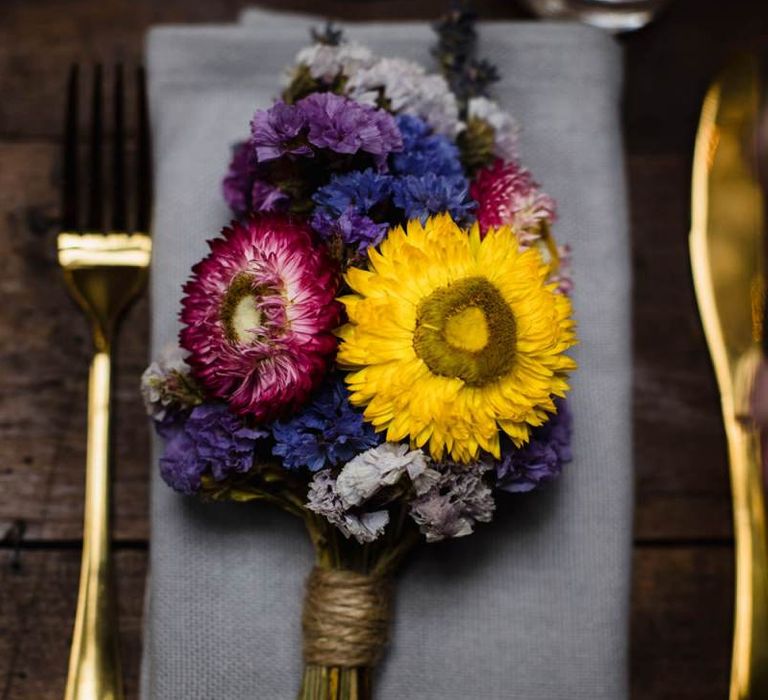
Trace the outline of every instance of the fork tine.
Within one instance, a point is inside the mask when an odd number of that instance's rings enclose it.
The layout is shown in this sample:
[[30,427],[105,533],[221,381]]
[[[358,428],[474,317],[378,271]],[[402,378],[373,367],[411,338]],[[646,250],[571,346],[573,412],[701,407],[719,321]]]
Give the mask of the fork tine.
[[78,96],[79,68],[77,64],[73,64],[70,68],[68,80],[63,157],[62,208],[61,224],[63,230],[74,231],[78,226],[79,198],[78,183]]
[[87,227],[90,231],[102,231],[103,221],[102,163],[102,64],[97,64],[94,68],[92,98],[92,114],[89,166],[90,183]]
[[113,190],[112,205],[112,231],[126,231],[126,204],[125,171],[124,167],[125,157],[124,99],[123,84],[123,66],[119,63],[115,69],[114,79],[113,104],[114,129],[112,186]]
[[150,224],[152,184],[151,175],[151,161],[149,121],[146,88],[146,77],[144,68],[140,67],[137,71],[138,121],[136,183],[136,216],[135,231],[148,233]]

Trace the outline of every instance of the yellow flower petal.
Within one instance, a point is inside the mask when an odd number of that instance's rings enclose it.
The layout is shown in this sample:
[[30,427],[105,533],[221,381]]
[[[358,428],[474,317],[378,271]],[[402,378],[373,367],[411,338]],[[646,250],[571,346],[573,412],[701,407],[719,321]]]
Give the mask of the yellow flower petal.
[[364,407],[364,418],[394,441],[409,439],[414,446],[427,446],[433,457],[469,462],[485,451],[498,459],[500,434],[504,433],[518,446],[528,441],[531,427],[541,426],[556,409],[552,398],[563,396],[568,389],[567,376],[577,365],[564,353],[576,343],[570,300],[547,284],[548,265],[536,248],[522,249],[513,231],[507,227],[490,230],[483,239],[477,226],[465,232],[445,213],[421,222],[414,220],[391,230],[379,247],[369,251],[369,270],[351,268],[345,277],[354,293],[340,298],[350,321],[337,331],[340,341],[338,364],[351,371],[347,378],[353,404]]

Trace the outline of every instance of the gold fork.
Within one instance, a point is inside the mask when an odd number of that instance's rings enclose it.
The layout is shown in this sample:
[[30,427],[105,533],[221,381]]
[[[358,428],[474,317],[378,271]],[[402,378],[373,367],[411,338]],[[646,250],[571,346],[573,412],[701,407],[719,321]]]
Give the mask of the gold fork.
[[[113,101],[114,138],[111,167],[111,200],[105,208],[102,156],[105,145],[102,131],[103,113],[103,72],[100,65],[93,70],[92,114],[86,188],[79,183],[78,132],[79,67],[73,65],[69,78],[64,147],[62,230],[58,237],[58,258],[68,289],[91,323],[94,352],[90,367],[88,394],[88,424],[82,560],[77,609],[69,662],[65,700],[119,700],[124,697],[119,657],[116,610],[111,559],[110,391],[112,368],[112,350],[120,317],[144,289],[151,255],[151,241],[148,234],[150,202],[150,166],[144,73],[137,72],[138,118],[133,217],[128,217],[129,199],[125,177],[126,165],[125,94],[122,66],[115,69]],[[80,202],[81,190],[88,189],[85,217],[80,217]]]

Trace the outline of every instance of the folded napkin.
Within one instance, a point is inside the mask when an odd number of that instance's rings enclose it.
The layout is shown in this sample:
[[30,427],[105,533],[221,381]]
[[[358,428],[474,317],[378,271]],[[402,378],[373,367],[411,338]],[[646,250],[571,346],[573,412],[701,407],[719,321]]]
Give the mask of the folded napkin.
[[[626,697],[627,612],[632,514],[630,432],[630,329],[628,236],[618,110],[621,75],[621,53],[610,37],[580,25],[535,23],[493,23],[480,25],[481,54],[499,66],[502,81],[494,88],[499,101],[523,122],[522,155],[544,187],[559,203],[558,237],[574,246],[575,309],[581,342],[575,353],[581,368],[573,379],[574,459],[558,482],[542,492],[504,501],[494,521],[469,538],[423,547],[399,580],[391,646],[376,683],[380,700],[619,699]],[[153,467],[151,557],[143,671],[144,700],[281,700],[295,697],[301,672],[300,618],[304,581],[312,563],[312,549],[298,521],[263,505],[204,505],[177,495],[160,482]],[[152,285],[152,353],[177,337],[179,292],[191,265],[206,253],[206,243],[230,218],[219,191],[232,143],[246,135],[253,110],[270,105],[284,67],[307,39],[311,18],[255,11],[246,13],[240,26],[175,26],[153,29],[148,40],[148,62],[156,176]],[[434,38],[426,23],[351,25],[347,33],[382,54],[427,61]]]

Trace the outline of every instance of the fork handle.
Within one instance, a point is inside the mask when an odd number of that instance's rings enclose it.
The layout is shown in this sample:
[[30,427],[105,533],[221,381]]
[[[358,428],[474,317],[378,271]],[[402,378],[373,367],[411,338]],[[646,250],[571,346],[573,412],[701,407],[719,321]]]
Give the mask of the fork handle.
[[119,657],[110,547],[111,478],[110,473],[110,392],[112,360],[108,346],[95,352],[89,371],[87,452],[83,544],[77,611],[70,655],[65,700],[123,700],[123,689]]
[[766,529],[766,494],[763,480],[760,436],[756,428],[726,412],[725,423],[730,459],[736,547],[736,593],[732,667],[731,672],[730,700],[761,700],[768,697],[768,533]]

